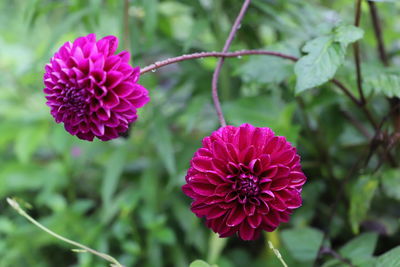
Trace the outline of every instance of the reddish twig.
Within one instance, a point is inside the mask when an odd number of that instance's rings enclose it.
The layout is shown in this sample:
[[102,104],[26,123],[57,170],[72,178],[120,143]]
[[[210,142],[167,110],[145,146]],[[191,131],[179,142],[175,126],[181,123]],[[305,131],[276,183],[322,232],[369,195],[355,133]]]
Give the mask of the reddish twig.
[[389,63],[385,49],[384,42],[383,43],[382,29],[378,12],[375,3],[372,1],[368,1],[369,7],[370,12],[373,26],[375,35],[376,36],[378,53],[382,63],[386,66],[390,65],[389,64]]
[[141,69],[141,74],[148,73],[146,72],[154,71],[162,67],[172,64],[188,60],[210,57],[223,57],[221,58],[230,57],[237,57],[249,55],[268,55],[286,59],[293,61],[297,61],[299,59],[296,57],[284,54],[278,52],[261,50],[240,50],[242,51],[226,52],[227,53],[221,52],[202,52],[184,55],[167,59],[165,60],[156,62],[152,64]]
[[[226,126],[225,118],[224,118],[220,102],[218,95],[218,87],[217,89],[219,75],[224,62],[224,57],[220,58],[218,62],[213,75],[212,84],[212,96],[214,103],[214,104],[221,126]],[[244,0],[244,2],[240,11],[232,27],[229,35],[227,39],[223,48],[222,52],[227,52],[234,38],[236,33],[240,26],[241,21],[251,1],[252,0]]]
[[[359,42],[355,42],[353,45],[354,57],[355,61],[356,73],[357,83],[357,87],[359,94],[360,98],[360,102],[363,106],[364,105],[366,104],[366,100],[363,93],[362,82],[362,77],[361,64],[360,55]],[[355,11],[355,20],[354,25],[359,28],[361,16],[361,6],[362,0],[356,0]]]

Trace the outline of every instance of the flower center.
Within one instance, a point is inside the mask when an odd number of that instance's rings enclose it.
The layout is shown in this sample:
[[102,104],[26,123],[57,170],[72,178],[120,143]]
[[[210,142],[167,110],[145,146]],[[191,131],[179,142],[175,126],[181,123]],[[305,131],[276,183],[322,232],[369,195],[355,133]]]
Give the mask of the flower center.
[[238,178],[234,186],[238,193],[243,196],[249,197],[256,196],[258,195],[260,191],[258,177],[255,176],[251,174],[241,174]]
[[64,108],[69,111],[74,113],[78,116],[81,116],[85,114],[87,110],[88,102],[88,96],[86,90],[73,87],[72,88],[68,88],[61,93],[63,105]]

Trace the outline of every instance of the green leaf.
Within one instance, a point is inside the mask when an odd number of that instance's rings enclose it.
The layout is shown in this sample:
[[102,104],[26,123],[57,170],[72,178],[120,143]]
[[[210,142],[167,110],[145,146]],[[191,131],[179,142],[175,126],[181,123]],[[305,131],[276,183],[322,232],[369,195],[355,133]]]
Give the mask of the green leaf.
[[387,196],[391,197],[395,199],[400,200],[400,170],[398,169],[391,169],[386,171],[382,174],[381,181],[383,188],[383,190]]
[[375,249],[378,236],[376,233],[365,233],[355,238],[349,242],[338,251],[345,258],[350,259],[353,264],[357,266],[362,263],[370,260]]
[[395,267],[400,266],[400,246],[398,246],[378,257],[375,267]]
[[287,230],[282,231],[282,239],[285,245],[295,259],[301,261],[313,261],[316,257],[323,238],[323,235],[321,231],[311,228],[299,228]]
[[378,185],[378,181],[375,177],[368,175],[364,175],[359,178],[356,183],[352,186],[351,193],[349,216],[349,218],[352,228],[353,232],[357,234],[359,231],[359,224],[365,219],[375,192]]
[[349,44],[358,40],[363,37],[363,31],[360,29],[350,25],[343,25],[333,29],[333,31],[330,35],[319,37],[306,43],[302,50],[308,55],[301,57],[295,65],[295,72],[297,77],[296,88],[296,94],[300,93],[306,90],[323,84],[333,78],[338,68],[344,61],[346,49]]
[[126,159],[126,151],[123,147],[119,147],[110,157],[108,161],[105,166],[105,172],[104,179],[102,185],[102,189],[101,194],[103,203],[105,208],[109,208],[113,196],[117,188],[118,183],[120,179]]
[[209,247],[208,256],[207,258],[208,262],[213,263],[217,262],[220,256],[222,251],[226,245],[227,243],[227,239],[225,238],[221,238],[216,234],[212,232],[210,234],[209,243]]
[[367,90],[371,91],[376,94],[383,94],[384,96],[391,97],[400,97],[400,75],[392,74],[382,74],[378,75],[372,76],[367,76],[365,81],[366,89]]
[[251,57],[247,62],[241,65],[236,72],[239,74],[246,83],[255,82],[263,84],[272,83],[279,83],[289,77],[293,72],[293,63],[279,58],[269,57]]
[[213,266],[204,261],[200,260],[196,260],[192,262],[189,266],[190,267],[211,267]]
[[172,142],[172,135],[165,118],[161,117],[161,115],[157,115],[154,119],[154,123],[152,133],[152,138],[155,145],[158,153],[165,166],[166,169],[172,178],[176,173],[176,166],[175,155]]
[[363,30],[352,25],[341,25],[343,26],[336,27],[334,30],[334,41],[338,42],[345,46],[346,47],[350,44],[362,38],[364,34]]
[[32,155],[38,148],[40,144],[46,135],[46,127],[37,127],[33,126],[33,127],[26,128],[22,131],[19,132],[16,138],[15,148],[15,152],[17,157],[21,162],[26,163],[29,161]]

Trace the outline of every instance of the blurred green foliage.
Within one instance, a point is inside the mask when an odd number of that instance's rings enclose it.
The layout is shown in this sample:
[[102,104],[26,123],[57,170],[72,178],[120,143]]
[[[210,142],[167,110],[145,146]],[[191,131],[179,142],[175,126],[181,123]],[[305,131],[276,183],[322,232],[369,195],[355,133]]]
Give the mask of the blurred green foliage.
[[[193,52],[221,50],[242,0],[129,0],[129,8],[124,8],[124,1],[110,0],[1,0],[0,7],[0,267],[33,266],[106,266],[105,262],[86,253],[72,253],[70,247],[45,234],[7,207],[5,197],[13,196],[22,201],[32,215],[55,232],[111,255],[127,266],[187,266],[197,258],[222,267],[239,266],[281,266],[263,238],[253,242],[243,242],[234,237],[224,240],[215,237],[189,209],[190,201],[181,191],[189,161],[202,138],[218,128],[218,121],[211,102],[210,89],[212,73],[217,59],[207,58],[169,66],[143,76],[140,81],[150,92],[152,102],[140,110],[140,118],[131,128],[129,137],[107,142],[82,142],[54,122],[45,103],[42,80],[45,65],[59,46],[80,36],[94,32],[99,36],[114,35],[120,38],[120,48],[132,51],[134,65],[144,66],[165,58]],[[368,131],[373,132],[363,114],[339,91],[329,83],[303,93],[301,99],[294,96],[296,81],[293,63],[272,57],[253,56],[226,60],[220,79],[220,93],[227,122],[236,125],[247,122],[257,126],[266,126],[298,145],[308,179],[303,192],[304,205],[293,214],[292,221],[268,236],[290,266],[311,266],[318,251],[339,187],[353,164],[369,146],[369,142],[342,114],[343,109],[354,115]],[[331,234],[327,244],[343,257],[348,258],[357,266],[399,266],[399,216],[399,170],[385,165],[377,173],[372,171],[380,159],[374,155],[369,164],[347,184],[330,229]],[[231,50],[263,48],[300,56],[305,43],[328,34],[338,22],[352,25],[354,18],[354,1],[254,0],[242,24]],[[365,32],[361,44],[365,83],[372,111],[377,117],[386,114],[389,108],[384,96],[399,96],[400,34],[400,7],[398,3],[377,3],[384,24],[384,37],[392,67],[385,69],[379,61],[367,3],[362,6],[362,26]],[[354,67],[351,52],[348,48],[346,54],[342,51],[337,76],[356,94]],[[327,253],[324,257],[324,266],[347,266]],[[324,78],[316,76],[312,86],[321,84],[333,76],[329,74]],[[209,266],[204,262],[197,261],[192,266]]]

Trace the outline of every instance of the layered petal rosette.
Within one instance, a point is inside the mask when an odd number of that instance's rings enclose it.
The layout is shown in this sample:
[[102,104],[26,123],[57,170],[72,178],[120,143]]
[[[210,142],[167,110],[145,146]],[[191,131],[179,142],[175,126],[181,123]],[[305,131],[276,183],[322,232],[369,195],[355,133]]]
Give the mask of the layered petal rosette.
[[92,141],[96,137],[104,141],[116,138],[122,133],[128,130],[128,126],[137,119],[137,109],[143,107],[149,100],[148,91],[142,86],[137,83],[140,75],[139,67],[134,68],[129,64],[130,58],[130,53],[126,51],[115,54],[118,44],[118,39],[113,36],[108,36],[96,41],[96,34],[90,34],[84,37],[77,38],[73,43],[69,42],[65,43],[55,54],[45,68],[44,81],[45,86],[44,92],[47,96],[47,104],[51,109],[51,113],[57,123],[63,122],[65,128],[70,134],[75,135],[81,139]]
[[183,187],[183,192],[193,199],[191,210],[199,217],[205,217],[207,226],[222,237],[226,237],[236,233],[244,240],[252,240],[257,238],[262,230],[273,231],[282,222],[288,222],[291,212],[302,205],[301,191],[306,178],[301,169],[300,156],[296,153],[296,149],[283,137],[277,136],[268,128],[259,128],[248,124],[244,124],[239,127],[228,126],[223,127],[203,139],[203,146],[195,153],[186,177],[186,183]]

